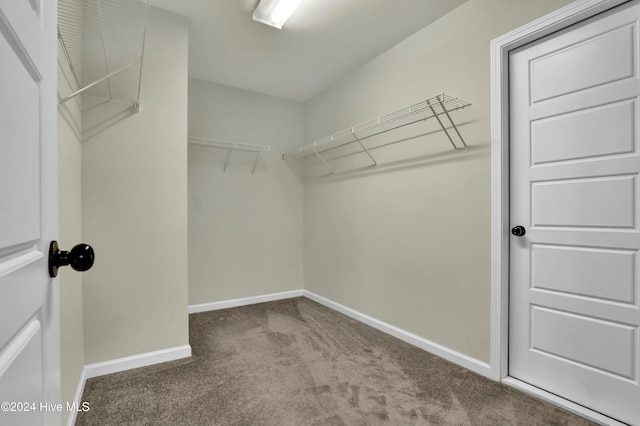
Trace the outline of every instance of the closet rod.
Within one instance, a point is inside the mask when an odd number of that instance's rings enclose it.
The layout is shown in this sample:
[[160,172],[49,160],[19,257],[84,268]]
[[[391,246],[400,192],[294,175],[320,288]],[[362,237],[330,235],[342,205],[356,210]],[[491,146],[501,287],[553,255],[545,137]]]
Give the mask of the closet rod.
[[230,141],[200,137],[188,136],[188,144],[207,147],[229,149],[240,151],[256,152],[257,151],[270,151],[270,146],[251,144],[240,142]]
[[60,105],[91,88],[98,84],[99,84],[128,69],[142,62],[142,58],[138,58],[138,59],[131,63],[99,79],[88,85],[87,85],[80,89],[67,96],[60,101]]

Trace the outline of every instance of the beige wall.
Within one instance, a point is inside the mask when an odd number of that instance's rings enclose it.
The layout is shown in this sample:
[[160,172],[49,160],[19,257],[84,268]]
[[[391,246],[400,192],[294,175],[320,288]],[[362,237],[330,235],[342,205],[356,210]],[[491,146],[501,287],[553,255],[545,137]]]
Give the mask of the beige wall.
[[193,305],[300,289],[303,285],[302,230],[303,187],[280,159],[281,153],[294,148],[303,140],[302,105],[294,102],[197,80],[189,79],[189,135],[271,146],[271,151],[260,154],[255,173],[251,174],[255,155],[250,153],[232,152],[225,174],[222,168],[228,151],[189,146],[189,303]]
[[467,154],[451,154],[449,143],[442,132],[425,135],[436,128],[433,123],[421,123],[387,136],[386,142],[408,138],[405,142],[376,150],[376,156],[386,165],[373,172],[314,182],[305,187],[304,222],[305,288],[318,294],[484,362],[489,362],[490,329],[490,40],[566,4],[570,0],[471,0],[359,69],[307,104],[305,108],[305,133],[308,141],[444,92],[474,103],[470,108],[452,115],[461,124],[460,131],[472,147]]
[[[59,109],[58,118],[59,197],[59,243],[62,250],[69,250],[76,244],[82,241],[81,223],[81,128],[80,97],[68,102]],[[61,268],[59,272],[60,288],[61,376],[61,399],[63,404],[74,402],[76,393],[84,366],[84,350],[82,274],[67,268]],[[58,72],[58,94],[63,97],[78,89],[77,85],[69,70],[64,54],[60,50]],[[62,424],[67,424],[69,412],[62,410]]]
[[[83,240],[96,247],[96,267],[83,275],[65,269],[61,273],[62,400],[72,400],[84,363],[93,363],[188,344],[186,304],[197,304],[297,289],[302,287],[482,361],[489,360],[490,180],[489,145],[489,40],[570,2],[566,0],[471,0],[350,75],[305,105],[197,80],[189,80],[187,127],[187,20],[152,7],[142,90],[142,112],[133,115],[116,105],[106,122],[96,108],[83,115],[86,144],[80,149],[80,112],[63,110],[59,126],[60,174],[60,240],[64,248]],[[279,158],[281,153],[320,137],[443,91],[472,102],[474,106],[454,116],[472,149],[465,155],[451,155],[443,133],[424,135],[434,129],[433,123],[418,124],[387,137],[408,141],[375,151],[384,165],[373,172],[314,182],[303,187]],[[262,156],[254,175],[250,174],[253,159],[245,154],[233,154],[225,175],[221,172],[226,153],[202,148],[185,148],[186,133],[272,146],[272,152]]]
[[92,131],[82,146],[82,227],[84,239],[95,247],[96,259],[94,267],[84,275],[84,315],[86,364],[89,364],[188,344],[187,294],[188,290],[187,244],[187,89],[188,23],[186,19],[153,7],[149,17],[141,95],[142,111],[137,114],[120,116],[98,131],[95,123],[108,117],[98,117],[99,107],[83,115],[83,127]]

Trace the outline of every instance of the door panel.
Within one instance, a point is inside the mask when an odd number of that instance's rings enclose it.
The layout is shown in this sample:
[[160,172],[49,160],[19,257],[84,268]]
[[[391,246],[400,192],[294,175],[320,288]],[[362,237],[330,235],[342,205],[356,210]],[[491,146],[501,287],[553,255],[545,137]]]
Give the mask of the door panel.
[[510,226],[523,225],[527,232],[523,237],[511,237],[510,252],[509,375],[616,419],[636,425],[640,419],[640,350],[639,263],[640,237],[638,125],[640,118],[637,106],[640,84],[638,77],[638,47],[640,8],[637,0],[512,52],[510,58]]
[[[40,410],[39,404],[45,392],[42,379],[43,375],[42,355],[43,351],[43,336],[39,319],[33,318],[9,344],[5,351],[6,354],[13,354],[16,360],[0,362],[0,401],[31,403],[37,404],[25,410],[3,412],[1,418],[5,424],[44,424],[44,410]],[[6,367],[6,371],[2,371],[2,367]]]
[[42,0],[36,0],[28,1],[24,0],[18,1],[2,0],[0,15],[0,31],[11,44],[17,55],[25,65],[25,69],[31,74],[34,80],[39,80],[43,70],[47,68],[43,40],[43,29],[47,27],[49,23],[51,7],[45,4],[46,8],[42,7]]
[[615,228],[632,228],[636,227],[637,201],[633,195],[637,190],[637,175],[624,176],[604,177],[570,180],[561,179],[538,182],[532,182],[531,198],[532,226],[547,226]]
[[[0,69],[0,102],[0,127],[4,129],[0,146],[0,182],[19,182],[25,189],[23,193],[17,191],[10,185],[0,185],[0,196],[3,221],[0,224],[0,250],[6,249],[39,239],[40,232],[39,199],[40,195],[39,132],[40,112],[38,107],[40,94],[38,82],[34,81],[18,56],[5,38],[0,38],[0,55],[2,62]],[[12,125],[24,121],[24,127]],[[0,28],[5,24],[0,20]]]
[[606,299],[630,304],[634,304],[636,300],[636,288],[638,257],[638,251],[585,247],[574,247],[563,245],[553,245],[531,244],[531,284],[533,289],[542,289],[573,294],[579,296]]
[[[537,306],[531,306],[531,348],[563,359],[572,362],[617,375],[635,381],[635,360],[637,356],[635,340],[635,327],[627,325]],[[612,347],[620,350],[611,351]]]
[[60,411],[47,410],[41,405],[54,406],[60,402],[59,349],[60,344],[57,281],[49,278],[47,271],[47,253],[49,241],[57,236],[57,156],[56,133],[56,2],[37,0],[0,0],[0,285],[0,402],[8,402],[13,410],[0,410],[0,425],[56,425],[60,423]]
[[630,153],[635,152],[635,112],[636,104],[634,100],[625,101],[554,116],[550,118],[532,121],[531,126],[531,151],[532,165],[536,165],[561,161],[592,158],[610,155]]
[[[634,76],[636,74],[635,55],[629,52],[635,52],[637,48],[636,41],[638,26],[636,22],[630,23],[622,22],[621,29],[614,23],[610,26],[598,28],[593,31],[586,37],[580,37],[576,40],[568,36],[562,46],[557,46],[530,60],[531,74],[531,102],[535,103],[554,97],[563,95]],[[590,70],[588,72],[574,72],[578,69]],[[604,62],[608,66],[601,66]]]

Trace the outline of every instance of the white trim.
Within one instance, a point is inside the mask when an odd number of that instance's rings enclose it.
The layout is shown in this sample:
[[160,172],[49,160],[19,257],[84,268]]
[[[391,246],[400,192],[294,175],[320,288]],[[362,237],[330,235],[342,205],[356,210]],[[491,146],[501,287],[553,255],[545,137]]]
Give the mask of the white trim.
[[557,395],[550,393],[521,381],[511,377],[507,377],[502,381],[503,383],[530,395],[560,407],[566,410],[600,424],[612,426],[629,426],[627,425],[609,417],[557,396]]
[[224,309],[261,303],[298,297],[303,296],[303,289],[263,295],[251,297],[241,298],[195,305],[189,305],[188,310],[188,314]]
[[[82,398],[84,391],[85,386],[87,377],[86,376],[86,365],[82,371],[74,398],[72,402],[78,407],[82,407]],[[76,421],[77,415],[77,410],[70,410],[67,425],[70,426],[74,426]]]
[[306,290],[302,290],[304,296],[329,308],[344,314],[352,318],[402,340],[410,344],[468,369],[486,377],[490,377],[491,370],[489,364],[436,343],[394,326],[347,307]]
[[100,376],[128,370],[132,369],[190,357],[191,355],[191,346],[189,345],[175,347],[121,358],[97,363],[89,364],[85,366],[85,378],[88,379]]
[[[579,0],[541,18],[496,39],[491,42],[491,118],[492,220],[491,243],[492,256],[491,269],[491,378],[510,384],[517,380],[508,377],[508,324],[509,234],[509,98],[509,75],[508,62],[509,52],[522,46],[631,0]],[[555,403],[567,409],[577,412],[570,401],[556,397]],[[596,418],[599,414],[582,407],[579,415]],[[541,394],[545,391],[539,390],[534,394],[544,399],[551,400]]]

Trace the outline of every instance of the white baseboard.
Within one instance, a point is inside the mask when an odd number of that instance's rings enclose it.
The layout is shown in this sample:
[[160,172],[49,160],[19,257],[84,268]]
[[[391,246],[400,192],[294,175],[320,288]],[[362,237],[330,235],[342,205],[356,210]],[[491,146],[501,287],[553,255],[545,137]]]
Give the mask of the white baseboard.
[[202,304],[192,305],[188,307],[188,314],[224,309],[261,303],[298,297],[303,296],[303,290],[294,290],[291,291],[269,294],[251,297],[235,299],[223,301]]
[[84,377],[88,379],[100,376],[128,370],[189,357],[191,356],[191,345],[184,345],[176,347],[136,355],[97,363],[89,364],[85,366]]
[[[74,398],[73,402],[76,407],[82,407],[82,401],[81,401],[86,381],[86,366],[82,371]],[[77,414],[77,410],[70,410],[67,425],[70,426],[74,426],[76,420]]]
[[317,302],[329,308],[344,314],[352,318],[375,328],[417,347],[468,369],[486,377],[491,378],[491,369],[489,364],[436,343],[384,322],[376,319],[330,300],[309,291],[303,289],[303,295],[308,298]]

